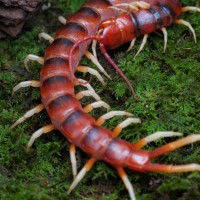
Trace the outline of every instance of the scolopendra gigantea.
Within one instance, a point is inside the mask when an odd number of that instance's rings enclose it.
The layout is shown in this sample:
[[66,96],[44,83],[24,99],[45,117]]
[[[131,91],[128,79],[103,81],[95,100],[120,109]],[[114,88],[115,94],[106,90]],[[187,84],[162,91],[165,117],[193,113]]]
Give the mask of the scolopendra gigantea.
[[[142,42],[139,49],[136,54],[135,57],[141,52],[145,45],[147,41],[149,34],[158,30],[162,31],[164,36],[164,52],[166,51],[168,36],[166,28],[174,24],[180,24],[184,25],[189,28],[194,38],[195,43],[196,41],[196,35],[194,30],[190,23],[182,19],[178,19],[181,13],[192,11],[200,12],[200,8],[190,6],[182,7],[180,1],[170,1],[150,0],[152,1],[146,0],[148,1],[134,1],[130,3],[120,3],[110,7],[111,9],[115,9],[124,13],[114,18],[107,19],[100,23],[98,33],[95,35],[90,35],[84,38],[76,43],[71,50],[70,54],[72,55],[74,49],[83,42],[89,40],[93,40],[94,44],[92,46],[93,54],[96,58],[96,42],[98,41],[101,52],[114,68],[120,75],[125,81],[130,89],[136,100],[137,98],[135,92],[129,81],[126,77],[110,57],[105,49],[115,49],[124,44],[131,41],[129,48],[128,47],[127,52],[131,50],[133,47],[137,38],[142,35],[144,35]],[[98,66],[98,60],[93,62]],[[86,55],[87,57],[89,58],[91,57]]]

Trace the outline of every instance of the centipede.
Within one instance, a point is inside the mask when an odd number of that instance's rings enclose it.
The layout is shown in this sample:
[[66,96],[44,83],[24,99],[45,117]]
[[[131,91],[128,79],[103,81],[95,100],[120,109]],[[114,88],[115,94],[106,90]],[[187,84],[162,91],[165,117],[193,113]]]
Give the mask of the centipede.
[[[33,80],[21,82],[13,88],[13,94],[23,87],[35,87],[40,89],[41,103],[34,108],[28,111],[11,126],[12,129],[37,113],[45,109],[51,121],[52,122],[33,133],[26,148],[30,149],[37,138],[52,131],[57,130],[66,138],[70,145],[70,157],[72,168],[73,180],[67,192],[68,196],[97,161],[104,161],[117,171],[119,176],[127,189],[131,200],[136,200],[135,191],[124,168],[139,172],[154,172],[171,173],[200,171],[200,165],[195,163],[175,165],[169,164],[159,164],[151,161],[160,156],[184,146],[200,141],[200,134],[193,134],[168,143],[151,151],[141,149],[147,145],[159,139],[167,137],[182,136],[182,133],[171,131],[158,131],[141,139],[133,144],[118,137],[124,128],[134,123],[141,123],[141,119],[133,117],[133,114],[125,111],[109,111],[110,106],[100,98],[88,81],[76,78],[74,74],[76,71],[81,72],[88,72],[95,76],[104,84],[104,80],[99,72],[89,67],[79,66],[79,62],[84,54],[94,62],[105,76],[110,78],[109,74],[102,67],[97,59],[95,51],[93,47],[93,55],[88,50],[89,45],[93,39],[99,42],[100,50],[108,61],[118,72],[127,83],[133,94],[134,92],[130,82],[115,63],[112,60],[105,49],[115,49],[127,42],[132,42],[128,50],[132,48],[136,38],[141,35],[145,35],[143,41],[136,55],[140,53],[144,46],[148,35],[156,30],[161,30],[164,34],[164,51],[166,50],[167,38],[166,28],[174,23],[186,25],[192,32],[193,36],[196,42],[196,36],[193,29],[189,23],[179,18],[181,13],[189,11],[195,11],[200,12],[200,8],[188,6],[183,7],[179,0],[148,0],[144,1],[118,0],[89,0],[75,13],[66,19],[60,18],[64,24],[56,33],[54,38],[45,33],[39,34],[39,37],[49,40],[50,44],[45,51],[44,57],[29,54],[24,61],[25,67],[29,70],[28,61],[36,61],[42,65],[40,72],[40,80]],[[78,147],[90,157],[79,172],[77,171],[76,150]],[[116,116],[123,116],[128,117],[124,121],[117,125],[113,130],[103,127],[104,122]],[[107,109],[107,113],[101,116],[96,119],[89,114],[93,110],[101,107]],[[95,102],[89,104],[83,107],[80,100],[87,96],[94,98]],[[87,89],[85,90],[75,93],[75,85],[81,85]],[[116,40],[110,39],[117,34]],[[143,15],[148,18],[142,20]]]

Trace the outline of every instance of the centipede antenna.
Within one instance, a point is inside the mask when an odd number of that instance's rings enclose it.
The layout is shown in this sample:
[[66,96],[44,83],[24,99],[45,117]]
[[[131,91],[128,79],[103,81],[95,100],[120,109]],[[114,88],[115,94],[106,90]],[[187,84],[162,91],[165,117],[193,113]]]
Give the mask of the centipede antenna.
[[137,57],[141,51],[142,51],[147,41],[148,35],[149,34],[145,34],[143,38],[142,42],[139,49],[134,57]]
[[189,11],[200,12],[200,8],[191,6],[185,6],[187,7],[182,7],[181,12],[188,12]]
[[138,149],[143,147],[151,142],[161,138],[169,137],[182,136],[183,134],[178,132],[166,131],[158,131],[160,132],[156,132],[140,140],[134,144],[133,143],[133,148],[137,148]]
[[74,178],[74,180],[77,174],[77,165],[75,153],[76,153],[76,146],[74,144],[70,144],[70,159],[72,167],[72,173]]
[[128,52],[134,47],[134,46],[136,39],[135,37],[131,42],[129,48],[125,51]]
[[[103,44],[100,43],[99,47],[100,47],[101,52],[105,57],[107,60],[112,66],[119,74],[123,79],[126,83],[131,91],[136,101],[137,99],[137,97],[132,86],[130,82],[127,78],[115,63],[108,54]],[[94,35],[96,36],[89,36],[85,38],[74,44],[72,48],[70,49],[69,56],[69,70],[71,74],[74,78],[75,80],[76,78],[74,76],[73,71],[72,58],[72,54],[76,47],[80,44],[88,40],[95,40],[99,41],[100,40],[98,35]],[[86,51],[87,55],[88,53],[92,55],[92,57],[96,59],[89,51]]]
[[35,114],[40,112],[44,109],[44,105],[43,104],[39,104],[39,105],[32,109],[27,112],[13,124],[10,128],[11,129],[12,129],[18,125],[19,124],[23,122],[27,119],[34,115]]
[[164,38],[164,54],[166,51],[167,46],[168,34],[166,28],[162,28],[161,31],[163,32]]
[[132,185],[129,179],[128,178],[128,177],[123,168],[119,167],[117,169],[119,175],[124,183],[124,184],[127,189],[129,193],[130,199],[132,200],[136,200],[135,193]]
[[[72,54],[75,49],[80,44],[86,41],[91,40],[95,40],[99,41],[99,36],[97,35],[91,35],[93,36],[89,36],[85,38],[84,38],[73,45],[74,46],[70,49],[69,56],[69,70],[73,78],[76,79],[73,72],[72,58]],[[112,78],[106,73],[106,72],[97,59],[97,58],[88,51],[86,49],[85,54],[85,55],[88,59],[92,59],[91,60],[99,69],[102,73],[110,79]]]
[[75,178],[71,185],[70,186],[68,192],[67,190],[67,194],[70,194],[71,192],[83,178],[85,175],[92,167],[96,161],[96,159],[92,157],[92,158],[89,159],[81,170]]
[[195,31],[189,22],[186,21],[182,19],[179,19],[174,22],[177,24],[179,24],[184,25],[189,28],[193,35],[193,36],[195,43],[197,42],[196,37]]
[[65,25],[67,21],[63,16],[59,16],[58,19],[58,20],[61,24]]
[[30,60],[35,61],[36,61],[41,64],[43,65],[44,63],[44,58],[42,57],[37,56],[37,55],[30,54],[25,58],[24,63],[25,67],[28,72],[29,70],[28,63]]
[[137,97],[133,88],[130,82],[120,69],[117,65],[111,58],[108,54],[103,44],[100,43],[99,47],[100,47],[101,52],[105,57],[107,60],[117,72],[123,79],[126,83],[131,91],[132,94],[136,101],[137,99]]
[[28,81],[25,81],[21,82],[14,87],[12,91],[12,95],[15,95],[13,94],[21,88],[28,87],[32,86],[30,87],[40,87],[40,81],[32,80]]
[[48,40],[50,44],[54,41],[54,38],[49,35],[49,34],[42,32],[43,33],[39,33],[38,36],[41,41],[42,37],[43,39]]
[[35,140],[43,134],[45,133],[52,132],[50,131],[55,130],[55,128],[53,124],[48,124],[50,125],[47,125],[41,128],[32,134],[32,135],[28,143],[27,148],[28,149],[31,147]]

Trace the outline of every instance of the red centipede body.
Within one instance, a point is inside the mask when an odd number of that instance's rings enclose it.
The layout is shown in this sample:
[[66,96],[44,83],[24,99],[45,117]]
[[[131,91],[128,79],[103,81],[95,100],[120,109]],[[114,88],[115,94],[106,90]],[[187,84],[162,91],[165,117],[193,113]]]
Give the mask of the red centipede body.
[[[89,35],[91,35],[96,32],[99,24],[105,18],[116,16],[117,14],[116,10],[108,9],[107,7],[114,4],[119,3],[119,1],[90,1],[83,6],[77,13],[71,16],[65,26],[60,29],[56,34],[54,41],[47,49],[45,52],[45,62],[40,74],[41,90],[41,98],[44,105],[54,126],[67,138],[69,142],[75,145],[95,158],[100,160],[104,160],[114,166],[128,167],[137,170],[144,171],[143,167],[149,162],[149,153],[142,150],[137,150],[129,143],[119,139],[113,139],[111,131],[95,124],[95,120],[88,114],[83,111],[80,102],[75,98],[74,93],[73,80],[69,72],[68,59],[68,54],[74,43]],[[72,62],[75,69],[86,47],[85,42],[73,52]],[[177,17],[180,12],[180,1],[174,1],[163,1],[175,12]],[[142,11],[146,15],[153,15],[143,10]],[[152,1],[150,2],[155,4],[159,1]],[[98,7],[93,8],[96,3],[98,3]],[[166,23],[171,25],[171,21]],[[127,3],[131,1],[123,1]],[[173,3],[177,2],[177,6]],[[138,19],[140,15],[138,12]]]
[[[113,139],[111,131],[95,124],[95,120],[87,113],[83,112],[81,104],[74,96],[74,84],[68,66],[68,54],[73,44],[85,36],[90,35],[97,31],[99,23],[106,17],[111,17],[116,16],[116,11],[106,8],[109,6],[120,1],[89,1],[75,14],[71,16],[65,26],[60,29],[56,34],[54,41],[47,49],[45,52],[45,63],[40,72],[41,92],[41,99],[49,115],[53,125],[69,140],[69,142],[74,144],[97,159],[105,159],[108,163],[113,164],[119,163],[119,165],[127,166],[131,162],[138,164],[140,162],[131,155],[133,150],[130,144],[118,139]],[[73,52],[73,66],[77,66],[79,60],[83,54],[87,44],[83,44]],[[120,149],[126,152],[124,156],[116,154],[117,155],[113,156],[114,148],[118,147]],[[138,150],[138,155],[144,155],[143,150]],[[98,3],[98,8],[94,8],[94,3]],[[132,158],[127,159],[127,163],[124,162],[128,156]],[[146,153],[146,162],[148,159],[148,153]]]
[[[144,0],[151,5],[149,9],[140,9],[135,13],[124,14],[120,15],[120,11],[109,8],[120,3],[130,3],[134,0],[90,0],[83,5],[79,11],[68,18],[66,24],[57,31],[54,40],[45,52],[44,60],[44,64],[40,72],[40,87],[41,99],[54,127],[62,133],[70,143],[78,147],[91,156],[91,158],[75,179],[70,188],[70,192],[76,185],[78,180],[82,178],[85,172],[91,168],[95,161],[99,160],[103,160],[116,168],[118,172],[129,192],[131,200],[135,199],[134,194],[123,168],[129,168],[133,170],[144,172],[149,171],[168,172],[166,173],[192,171],[200,171],[200,166],[196,164],[192,164],[176,166],[170,165],[163,165],[154,163],[150,163],[151,159],[190,143],[200,140],[200,135],[192,135],[187,137],[165,145],[150,152],[141,149],[144,145],[158,138],[159,133],[152,134],[152,136],[143,139],[134,144],[130,144],[129,142],[115,138],[115,129],[113,132],[99,125],[97,121],[83,109],[80,101],[76,98],[74,87],[75,84],[73,75],[80,60],[88,46],[89,42],[87,39],[92,35],[97,34],[98,28],[103,29],[98,39],[106,48],[113,49],[128,41],[142,34],[147,34],[156,30],[171,25],[177,19],[181,12],[181,5],[179,1],[175,0]],[[171,136],[175,133],[164,132],[165,135]],[[116,34],[115,37],[111,34]]]
[[140,9],[136,12],[132,12],[127,14],[122,14],[115,18],[108,19],[103,21],[100,25],[99,29],[104,30],[100,34],[99,42],[104,44],[105,48],[110,49],[114,49],[129,41],[142,35],[151,33],[162,28],[172,25],[179,16],[181,12],[182,7],[180,1],[175,0],[171,1],[147,0],[143,0],[151,5],[148,9]]
[[[182,24],[187,23],[181,20],[177,21],[177,19],[180,15],[182,11],[182,6],[180,1],[174,0],[166,0],[162,1],[158,0],[146,0],[144,1],[134,1],[130,3],[122,3],[115,6],[110,7],[110,9],[117,10],[125,13],[118,16],[107,19],[100,23],[99,30],[97,35],[90,35],[81,39],[74,45],[73,49],[79,45],[79,49],[84,44],[82,43],[92,39],[97,40],[100,44],[99,46],[102,53],[105,57],[125,81],[134,97],[137,101],[137,97],[133,88],[131,84],[127,78],[110,57],[105,49],[115,49],[120,46],[127,42],[132,41],[128,51],[133,47],[136,38],[144,34],[144,38],[140,48],[136,55],[138,55],[143,48],[146,42],[147,38],[149,34],[158,30],[162,30],[164,37],[164,53],[167,45],[167,33],[166,28],[174,23]],[[70,68],[72,72],[72,65],[71,61],[73,56],[72,53],[75,54],[74,49],[70,53]],[[195,40],[197,39],[194,33],[193,33]],[[123,9],[123,6],[128,8]],[[185,25],[189,27],[188,23]],[[192,28],[189,29],[193,32]],[[93,52],[95,53],[93,48]]]

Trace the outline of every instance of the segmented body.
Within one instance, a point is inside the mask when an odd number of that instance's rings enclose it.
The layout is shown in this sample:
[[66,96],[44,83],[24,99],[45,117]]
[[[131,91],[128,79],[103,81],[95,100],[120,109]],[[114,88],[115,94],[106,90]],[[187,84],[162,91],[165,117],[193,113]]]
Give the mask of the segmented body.
[[165,1],[159,0],[144,0],[143,2],[149,3],[149,7],[145,9],[140,9],[137,11],[131,11],[130,13],[126,13],[122,14],[115,18],[104,20],[100,25],[99,29],[104,30],[100,34],[99,42],[104,44],[105,48],[110,49],[114,49],[129,41],[142,35],[149,34],[156,31],[156,30],[160,30],[169,26],[174,23],[181,13],[181,9],[182,7],[180,1],[176,0]]
[[[72,48],[70,52],[70,66],[71,72],[73,67],[71,62],[72,58],[72,53],[76,47],[80,47],[82,43],[92,39],[92,40],[96,40],[100,43],[99,47],[102,53],[105,57],[125,81],[130,89],[135,99],[138,99],[131,84],[127,78],[110,57],[105,49],[115,49],[120,46],[127,42],[131,42],[130,46],[127,51],[129,51],[133,46],[136,40],[139,36],[144,35],[143,41],[138,51],[135,56],[137,56],[141,51],[143,49],[146,42],[149,34],[158,30],[162,30],[164,37],[164,53],[167,46],[167,32],[165,28],[175,23],[186,25],[192,32],[196,42],[196,36],[194,30],[189,23],[183,20],[178,20],[178,18],[182,12],[190,11],[191,7],[188,10],[188,7],[182,8],[180,1],[176,0],[145,0],[143,1],[133,1],[130,3],[121,3],[114,6],[110,6],[109,8],[117,11],[124,12],[124,14],[120,14],[119,16],[106,19],[100,23],[98,33],[95,35],[90,35],[85,37],[77,42]],[[93,45],[93,53],[96,57],[96,45]],[[198,8],[195,8],[197,12]]]
[[[123,169],[127,167],[134,170],[143,172],[148,171],[154,171],[171,173],[174,172],[200,171],[200,165],[196,164],[191,164],[175,166],[171,165],[163,165],[154,163],[150,163],[150,160],[163,154],[190,143],[195,142],[200,140],[200,135],[192,135],[187,137],[165,145],[150,152],[145,150],[140,150],[144,145],[161,137],[168,137],[182,135],[180,133],[168,132],[157,132],[133,144],[123,140],[115,138],[117,134],[99,125],[97,121],[83,109],[80,101],[76,98],[74,87],[75,84],[73,75],[80,60],[87,48],[89,43],[88,39],[92,34],[93,36],[97,33],[100,23],[104,20],[114,17],[114,27],[118,29],[106,29],[107,25],[105,21],[99,27],[104,29],[100,36],[102,44],[106,44],[105,47],[110,48],[117,48],[117,39],[119,42],[118,46],[142,34],[147,34],[163,27],[171,25],[177,18],[181,12],[181,6],[179,1],[171,0],[162,1],[154,0],[145,1],[151,5],[151,9],[142,9],[133,15],[133,13],[119,16],[120,12],[114,9],[110,9],[110,7],[120,3],[131,3],[131,0],[90,0],[82,6],[80,10],[67,19],[67,23],[56,32],[56,35],[52,43],[45,51],[44,64],[40,72],[40,83],[31,82],[27,85],[36,85],[40,87],[42,105],[35,110],[13,125],[12,127],[20,123],[30,116],[44,108],[46,109],[53,125],[48,130],[36,131],[33,135],[29,142],[28,147],[30,147],[36,138],[42,134],[50,130],[57,129],[63,134],[70,143],[78,147],[91,156],[91,158],[76,177],[68,192],[69,194],[73,189],[97,160],[103,160],[116,168],[118,172],[129,192],[131,199],[135,200],[134,191]],[[105,38],[109,30],[114,30],[113,33],[119,32],[120,34],[113,44],[111,38]],[[146,20],[141,19],[144,14]],[[44,61],[38,59],[41,64]],[[17,90],[23,86],[17,86]],[[113,23],[113,18],[109,23]]]
[[[67,139],[71,143],[72,143],[97,159],[104,160],[109,163],[114,165],[129,166],[129,162],[134,162],[137,169],[145,163],[141,163],[140,154],[142,156],[146,156],[145,162],[148,162],[148,152],[141,150],[133,150],[131,143],[118,139],[112,138],[112,132],[109,130],[97,125],[93,117],[83,111],[80,102],[75,98],[74,91],[74,86],[73,79],[69,71],[68,60],[68,54],[74,43],[83,38],[96,32],[99,24],[103,19],[112,17],[117,15],[117,11],[106,8],[119,1],[89,1],[75,14],[69,18],[66,25],[57,31],[54,41],[47,49],[45,52],[45,63],[40,72],[41,92],[41,98],[44,105],[53,124]],[[73,53],[73,62],[74,70],[77,65],[79,60],[83,54],[87,44],[83,44]],[[135,155],[138,153],[138,159],[132,160],[133,151]],[[98,9],[93,7],[98,3]]]
[[[115,17],[120,14],[116,10],[108,9],[109,6],[120,3],[118,2],[120,1],[97,0],[93,1],[89,1],[76,13],[68,18],[66,25],[57,31],[54,41],[47,49],[45,52],[45,63],[40,72],[41,94],[42,103],[43,103],[53,124],[67,139],[71,143],[80,148],[97,160],[103,160],[116,167],[126,167],[140,171],[145,171],[150,159],[160,154],[159,151],[151,152],[151,156],[148,151],[138,149],[128,142],[119,139],[113,138],[111,131],[96,124],[95,119],[83,111],[81,104],[75,97],[74,88],[74,83],[69,68],[69,52],[75,43],[84,38],[97,32],[98,27],[101,21],[107,18]],[[173,18],[177,18],[180,13],[180,9],[181,7],[179,1],[167,1],[163,1],[161,8],[166,9],[166,4],[171,8],[167,10],[169,15],[163,18],[168,22],[163,22],[163,25],[169,25],[172,23],[171,14],[174,13]],[[73,51],[72,60],[73,70],[75,71],[79,61],[84,52],[87,47],[87,43],[84,42]],[[142,13],[145,13],[145,16],[151,16],[154,14],[147,15],[147,11],[141,10],[137,17],[138,21]],[[150,1],[150,3],[156,4],[160,1]],[[155,20],[151,20],[153,24],[157,24]],[[152,32],[156,28],[150,28]],[[122,1],[128,3],[132,1]],[[177,6],[174,6],[174,2],[176,2]],[[143,27],[145,31],[145,25],[140,26]],[[158,7],[154,7],[155,11]]]

